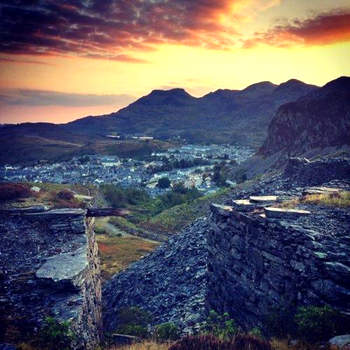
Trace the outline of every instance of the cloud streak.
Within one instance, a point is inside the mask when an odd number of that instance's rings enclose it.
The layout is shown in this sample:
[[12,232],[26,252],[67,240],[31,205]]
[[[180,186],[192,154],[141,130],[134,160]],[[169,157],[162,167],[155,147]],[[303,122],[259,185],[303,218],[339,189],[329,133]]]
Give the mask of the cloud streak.
[[[279,5],[281,0],[130,0],[67,0],[63,1],[49,0],[0,0],[0,53],[7,54],[41,56],[74,56],[132,63],[149,63],[139,55],[164,44],[178,44],[224,50],[239,46],[242,39],[238,29],[247,18],[252,19],[257,13]],[[307,45],[326,44],[349,39],[349,9],[337,12],[325,13],[303,20],[295,20],[284,25],[277,25],[267,32],[257,33],[251,38],[244,41],[244,47],[252,47],[262,43],[273,46],[287,46],[301,43]]]
[[133,96],[124,94],[114,95],[77,94],[76,93],[72,94],[53,91],[24,89],[4,89],[0,91],[0,105],[19,106],[58,106],[73,107],[113,105],[127,105],[136,99]]
[[201,46],[212,48],[227,48],[234,43],[233,39],[237,34],[233,28],[234,21],[229,26],[222,23],[222,17],[233,16],[229,18],[237,21],[239,15],[232,10],[233,4],[242,3],[247,0],[170,0],[112,0],[108,1],[92,0],[69,0],[62,2],[51,0],[0,0],[0,11],[2,19],[0,25],[0,52],[10,54],[51,55],[75,55],[88,57],[101,58],[132,62],[142,62],[140,58],[127,56],[128,51],[134,51],[152,50],[155,45],[166,43],[176,43]]
[[285,25],[278,25],[266,32],[262,33],[256,33],[254,38],[245,41],[244,47],[248,48],[253,47],[259,44],[265,44],[280,47],[286,47],[298,44],[305,45],[325,45],[350,40],[350,9],[343,9],[319,14],[313,17],[304,20],[296,19]]

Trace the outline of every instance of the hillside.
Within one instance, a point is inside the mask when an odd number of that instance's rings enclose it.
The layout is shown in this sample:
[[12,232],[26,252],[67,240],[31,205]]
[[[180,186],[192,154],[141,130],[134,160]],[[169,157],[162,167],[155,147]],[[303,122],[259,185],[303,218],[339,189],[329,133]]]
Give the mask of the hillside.
[[260,146],[265,138],[268,124],[279,106],[284,103],[293,101],[309,92],[316,90],[316,86],[306,84],[296,80],[290,80],[280,85],[275,85],[269,82],[262,82],[249,86],[243,90],[218,90],[199,98],[192,97],[184,89],[160,90],[155,90],[126,107],[115,113],[98,117],[89,117],[80,119],[67,124],[64,127],[67,131],[82,135],[101,135],[112,132],[131,135],[138,134],[153,136],[160,139],[167,139],[179,136],[191,142],[234,142],[254,146]]
[[294,102],[286,104],[280,107],[272,120],[268,130],[268,136],[259,152],[262,156],[268,156],[281,151],[290,155],[301,155],[313,149],[323,149],[327,147],[340,147],[344,145],[350,145],[350,77],[341,77],[328,83],[321,88],[308,94]]

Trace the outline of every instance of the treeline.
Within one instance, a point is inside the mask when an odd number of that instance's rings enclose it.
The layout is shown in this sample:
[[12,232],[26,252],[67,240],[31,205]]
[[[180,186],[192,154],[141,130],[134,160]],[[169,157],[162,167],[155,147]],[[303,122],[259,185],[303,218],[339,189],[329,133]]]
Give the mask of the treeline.
[[137,223],[148,219],[160,213],[165,210],[177,205],[192,201],[203,194],[195,188],[187,188],[181,183],[173,185],[172,189],[165,193],[153,199],[145,190],[132,187],[124,188],[118,185],[109,184],[101,185],[101,189],[107,201],[114,207],[128,208],[132,211],[131,220]]
[[211,164],[209,160],[199,158],[191,159],[180,159],[163,157],[159,159],[156,160],[164,162],[163,163],[163,165],[155,166],[150,167],[149,170],[153,173],[165,171],[170,171],[176,169],[183,169],[198,166],[202,166],[209,165]]

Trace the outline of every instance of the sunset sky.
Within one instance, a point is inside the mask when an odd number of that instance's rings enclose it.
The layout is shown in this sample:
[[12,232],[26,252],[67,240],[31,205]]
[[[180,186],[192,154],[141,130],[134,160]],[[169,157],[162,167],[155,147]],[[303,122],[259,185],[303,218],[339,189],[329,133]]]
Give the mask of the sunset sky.
[[319,85],[323,84],[342,75],[350,75],[350,0],[108,0],[0,0],[0,123],[16,123],[26,121],[64,122],[88,115],[96,115],[113,112],[155,89],[185,88],[191,94],[198,97],[219,88],[240,89],[256,82],[268,80],[274,83],[280,83],[292,78]]

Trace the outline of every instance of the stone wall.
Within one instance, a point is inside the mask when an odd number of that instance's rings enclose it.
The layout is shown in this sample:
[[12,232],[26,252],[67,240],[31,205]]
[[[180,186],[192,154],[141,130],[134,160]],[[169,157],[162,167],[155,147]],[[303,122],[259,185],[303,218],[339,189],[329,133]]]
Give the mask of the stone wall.
[[319,185],[334,179],[343,180],[350,180],[350,160],[346,158],[342,158],[322,159],[311,161],[305,158],[289,158],[283,175],[291,180],[294,184],[312,186]]
[[68,320],[72,322],[72,326],[77,336],[76,349],[93,349],[99,342],[101,327],[101,287],[99,273],[99,264],[93,226],[93,219],[86,219],[85,210],[79,209],[64,209],[48,210],[40,209],[18,210],[1,210],[0,215],[0,315],[0,343],[3,341],[16,343],[23,340],[35,338],[45,317],[51,316],[61,321]]
[[[323,230],[309,226],[309,222],[317,222],[317,217],[297,220],[272,220],[265,217],[258,208],[250,207],[249,212],[229,206],[212,205],[211,226],[207,236],[208,254],[208,303],[210,308],[222,312],[228,312],[244,327],[249,328],[262,325],[264,318],[273,308],[290,305],[313,305],[328,304],[344,312],[350,313],[350,237],[348,231],[334,230],[329,226]],[[343,215],[343,220],[350,220],[349,215],[344,212],[336,215]]]

